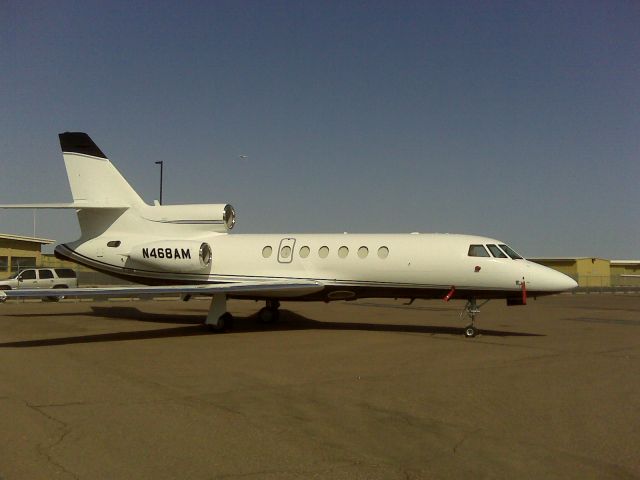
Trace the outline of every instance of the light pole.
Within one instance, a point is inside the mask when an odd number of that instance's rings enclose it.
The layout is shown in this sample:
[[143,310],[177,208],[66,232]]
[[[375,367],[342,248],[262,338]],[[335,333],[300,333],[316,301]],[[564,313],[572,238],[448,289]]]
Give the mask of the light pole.
[[159,202],[161,206],[163,202],[163,161],[156,161],[155,164],[159,164],[160,166],[160,193]]

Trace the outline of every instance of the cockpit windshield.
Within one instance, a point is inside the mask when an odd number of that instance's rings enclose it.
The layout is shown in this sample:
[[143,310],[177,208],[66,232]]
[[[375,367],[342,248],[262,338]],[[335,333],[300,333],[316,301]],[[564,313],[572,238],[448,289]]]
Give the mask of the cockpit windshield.
[[490,257],[489,253],[487,251],[483,245],[470,245],[468,252],[468,256],[475,257]]
[[486,244],[489,249],[492,255],[496,258],[508,258],[507,256],[497,245],[493,244]]
[[480,244],[473,244],[469,246],[468,253],[468,257],[510,258],[515,260],[523,258],[506,244],[488,244],[484,245]]
[[499,247],[513,259],[523,259],[523,257],[518,254],[512,249],[508,246],[504,244],[500,244]]

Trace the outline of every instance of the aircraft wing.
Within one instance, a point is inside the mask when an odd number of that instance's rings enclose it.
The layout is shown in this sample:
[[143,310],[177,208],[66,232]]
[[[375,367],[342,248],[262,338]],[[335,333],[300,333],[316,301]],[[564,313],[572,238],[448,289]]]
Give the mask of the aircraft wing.
[[70,296],[79,297],[98,297],[102,296],[121,297],[133,297],[143,295],[166,295],[170,294],[211,295],[219,293],[234,294],[250,297],[254,295],[259,296],[273,294],[281,298],[296,297],[316,292],[325,288],[320,282],[300,280],[273,280],[271,281],[249,282],[236,282],[209,284],[157,286],[124,286],[112,287],[52,289],[26,289],[0,290],[0,303],[10,298],[37,298]]

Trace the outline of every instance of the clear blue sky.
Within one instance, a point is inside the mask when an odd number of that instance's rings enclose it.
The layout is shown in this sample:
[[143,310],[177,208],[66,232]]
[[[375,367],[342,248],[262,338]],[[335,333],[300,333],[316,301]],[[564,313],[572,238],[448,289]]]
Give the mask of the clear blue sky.
[[[203,2],[49,2],[0,0],[0,203],[71,200],[56,134],[63,131],[86,131],[148,202],[158,197],[159,171],[154,162],[165,161],[165,203],[232,203],[238,211],[238,232],[447,232],[483,234],[500,238],[527,256],[599,256],[609,258],[640,258],[640,3],[636,1],[422,2]],[[80,234],[72,212],[39,212],[36,234],[62,241],[74,240]],[[32,213],[0,211],[0,233],[32,234]]]

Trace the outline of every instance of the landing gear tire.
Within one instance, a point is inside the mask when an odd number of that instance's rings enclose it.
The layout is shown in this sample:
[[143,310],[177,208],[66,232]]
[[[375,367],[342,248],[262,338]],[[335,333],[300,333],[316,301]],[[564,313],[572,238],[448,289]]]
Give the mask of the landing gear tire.
[[217,324],[206,324],[206,326],[210,331],[219,333],[227,331],[233,328],[233,324],[234,318],[228,311],[219,317]]
[[471,338],[475,337],[478,333],[478,331],[475,326],[471,325],[465,327],[464,334],[466,338]]
[[278,321],[280,313],[279,310],[280,304],[279,300],[266,300],[266,306],[258,311],[258,319],[260,323],[267,324],[273,323]]
[[466,338],[472,338],[478,335],[479,331],[475,326],[475,318],[480,312],[480,307],[486,304],[490,300],[486,300],[479,306],[475,298],[471,297],[468,300],[464,308],[460,314],[461,319],[465,314],[471,322],[464,330],[464,334]]
[[277,322],[279,318],[279,311],[277,308],[269,307],[263,307],[258,313],[258,318],[259,322],[265,324],[269,324]]

